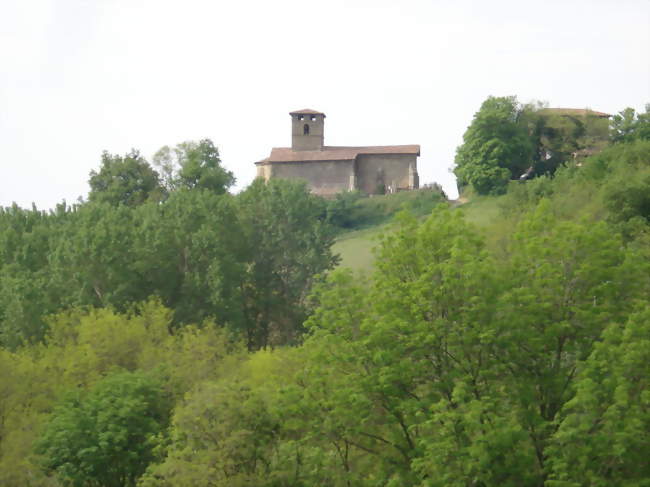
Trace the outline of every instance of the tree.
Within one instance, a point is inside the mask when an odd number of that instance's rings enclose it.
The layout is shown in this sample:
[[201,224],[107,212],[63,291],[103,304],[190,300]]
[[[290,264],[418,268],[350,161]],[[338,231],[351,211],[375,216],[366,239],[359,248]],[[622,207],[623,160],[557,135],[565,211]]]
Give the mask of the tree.
[[479,194],[498,193],[504,192],[508,180],[519,178],[531,166],[534,146],[528,133],[528,127],[521,123],[522,108],[515,97],[490,97],[482,104],[463,137],[463,144],[458,147],[455,162],[456,166],[454,171],[461,185],[471,185]]
[[139,259],[133,250],[135,237],[139,234],[137,213],[127,206],[121,204],[116,207],[104,202],[86,204],[77,209],[66,221],[61,223],[57,229],[58,235],[52,246],[49,265],[51,280],[50,287],[59,298],[60,309],[70,306],[81,305],[104,306],[113,305],[123,310],[128,303],[144,300],[154,292],[145,286],[146,276],[138,272],[137,264]]
[[334,229],[325,221],[326,213],[323,200],[311,194],[304,184],[283,180],[272,180],[267,183],[258,179],[237,197],[240,211],[240,221],[248,243],[247,272],[243,286],[244,331],[250,350],[281,344],[295,343],[302,331],[302,324],[306,316],[307,298],[317,275],[330,270],[338,261],[331,249],[334,239]]
[[493,326],[497,337],[498,357],[505,372],[503,380],[512,396],[520,427],[527,432],[529,444],[534,449],[537,466],[533,467],[542,474],[547,471],[548,443],[555,430],[559,412],[575,393],[575,376],[581,361],[587,358],[608,323],[625,319],[635,303],[646,294],[647,268],[638,257],[623,246],[621,236],[605,223],[578,223],[562,221],[555,216],[548,200],[542,200],[533,213],[520,222],[508,251],[509,262],[503,266],[501,280],[508,285],[499,298],[499,320]]
[[91,171],[89,182],[91,189],[89,193],[89,200],[93,202],[105,202],[115,206],[120,204],[133,207],[148,201],[159,201],[163,199],[164,191],[160,183],[158,174],[140,154],[137,150],[134,149],[123,157],[116,154],[112,155],[105,151],[102,155],[101,167],[99,172]]
[[41,455],[43,468],[47,471],[55,473],[65,485],[78,485],[116,487],[133,487],[155,456],[154,450],[158,442],[158,437],[168,425],[171,406],[159,380],[141,373],[116,373],[101,380],[87,396],[71,393],[55,411],[36,446],[37,453]]
[[161,205],[144,205],[135,213],[142,226],[135,238],[133,253],[138,256],[131,269],[145,281],[141,286],[148,294],[155,293],[161,297],[166,306],[174,309],[175,323],[199,323],[209,317],[215,318],[218,323],[239,330],[242,321],[241,290],[246,261],[248,257],[245,231],[240,222],[233,196],[226,194],[218,195],[211,191],[184,189],[172,192],[167,200]]
[[0,345],[13,348],[26,343],[42,340],[46,330],[43,319],[45,315],[58,309],[61,297],[52,292],[52,274],[49,267],[53,250],[59,237],[61,228],[71,215],[71,208],[63,204],[50,213],[38,210],[34,207],[30,210],[20,208],[15,205],[9,208],[0,209]]
[[279,424],[268,408],[260,394],[243,383],[222,381],[218,383],[208,382],[200,385],[188,395],[175,411],[171,431],[172,442],[168,456],[162,464],[153,466],[143,479],[141,486],[197,486],[232,487],[290,485],[285,483],[270,482],[271,461],[275,454]]
[[650,396],[648,388],[650,381],[650,308],[646,306],[644,310],[631,315],[624,327],[617,323],[609,325],[587,360],[581,366],[576,381],[577,392],[574,398],[566,404],[562,412],[559,429],[552,439],[550,461],[552,469],[550,485],[554,487],[602,486],[617,485],[629,487],[646,485],[650,476],[650,466],[647,461],[650,456],[650,443],[645,433],[650,429]]
[[[509,399],[498,379],[503,372],[495,360],[493,331],[499,283],[493,261],[485,251],[482,239],[463,219],[460,212],[438,207],[421,226],[413,216],[401,215],[397,230],[384,238],[377,253],[376,273],[369,289],[351,281],[349,275],[336,272],[316,290],[319,306],[307,322],[313,333],[303,346],[310,360],[296,381],[297,411],[307,410],[305,448],[320,449],[320,461],[328,465],[319,485],[532,485],[531,452],[513,414],[509,413]],[[318,463],[302,465],[304,471],[315,471]],[[315,438],[323,439],[315,446]]]
[[650,140],[650,103],[645,106],[645,113],[637,113],[634,109],[629,107],[623,110],[613,117],[611,124],[611,133],[612,141],[616,143],[621,142],[630,142],[636,139],[646,140]]
[[43,319],[46,314],[56,310],[57,304],[48,291],[50,280],[46,269],[33,272],[20,268],[16,263],[3,266],[0,275],[0,345],[12,349],[28,343],[34,343],[42,340],[47,329]]
[[168,191],[172,191],[183,188],[188,189],[206,189],[221,194],[227,191],[235,182],[233,174],[222,167],[217,148],[210,139],[203,139],[198,142],[188,141],[178,144],[173,149],[168,146],[161,148],[154,156],[154,164],[161,170],[163,183]]

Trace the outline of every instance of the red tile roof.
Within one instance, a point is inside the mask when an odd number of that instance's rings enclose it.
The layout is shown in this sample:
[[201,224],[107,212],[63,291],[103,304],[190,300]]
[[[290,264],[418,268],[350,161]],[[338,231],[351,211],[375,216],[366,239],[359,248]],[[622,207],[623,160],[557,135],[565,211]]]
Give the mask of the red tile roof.
[[565,108],[545,108],[540,111],[545,112],[543,111],[555,113],[559,115],[580,116],[593,116],[605,118],[611,117],[613,115],[602,112],[596,111],[589,109]]
[[354,160],[358,155],[373,154],[407,154],[420,155],[420,145],[396,145],[394,146],[372,146],[360,147],[324,146],[323,150],[295,151],[290,148],[273,148],[269,157],[263,160],[257,162],[254,164],[263,164],[271,162],[300,162],[319,161],[342,160]]

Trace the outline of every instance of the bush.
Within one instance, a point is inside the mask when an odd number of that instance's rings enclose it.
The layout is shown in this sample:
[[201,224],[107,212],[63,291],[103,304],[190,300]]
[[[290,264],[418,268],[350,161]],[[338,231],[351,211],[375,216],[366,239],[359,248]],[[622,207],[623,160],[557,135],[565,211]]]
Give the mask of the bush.
[[125,372],[112,375],[99,382],[86,397],[72,394],[55,410],[35,450],[42,455],[42,466],[47,471],[54,472],[67,485],[100,485],[110,487],[121,487],[134,486],[154,458],[154,450],[158,442],[158,436],[168,427],[171,404],[163,389],[161,382],[145,374]]
[[417,216],[423,216],[428,214],[440,203],[446,201],[446,197],[440,186],[432,185],[431,187],[413,191],[406,191],[390,194],[365,197],[359,192],[347,192],[339,194],[335,199],[330,201],[327,208],[328,221],[340,229],[351,230],[380,224],[389,220],[402,209],[408,209]]

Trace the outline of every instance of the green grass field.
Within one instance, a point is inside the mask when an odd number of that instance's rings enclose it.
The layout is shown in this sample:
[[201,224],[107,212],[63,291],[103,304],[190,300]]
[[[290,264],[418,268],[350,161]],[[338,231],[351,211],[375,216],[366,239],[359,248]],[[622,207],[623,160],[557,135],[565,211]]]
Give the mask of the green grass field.
[[[333,247],[333,251],[341,257],[340,265],[358,271],[372,272],[374,258],[373,249],[378,243],[379,236],[390,229],[390,223],[384,220],[380,224],[342,233],[338,238]],[[468,202],[455,204],[455,208],[463,212],[467,221],[486,231],[498,220],[500,214],[499,197],[479,196],[472,195]],[[366,204],[393,206],[391,202],[382,202],[381,199],[386,197],[375,197]],[[423,219],[426,215],[421,215]]]
[[341,260],[340,265],[357,271],[370,271],[373,266],[374,256],[372,250],[377,244],[378,237],[387,228],[388,224],[384,224],[359,230],[350,231],[343,234],[338,238],[333,247],[333,252],[341,256]]

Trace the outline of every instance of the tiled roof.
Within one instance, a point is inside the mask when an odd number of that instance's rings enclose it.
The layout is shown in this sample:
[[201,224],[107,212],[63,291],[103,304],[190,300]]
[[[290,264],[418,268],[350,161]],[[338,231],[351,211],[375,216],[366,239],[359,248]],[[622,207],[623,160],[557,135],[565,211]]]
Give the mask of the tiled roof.
[[295,151],[290,148],[273,148],[269,157],[261,161],[256,162],[256,164],[263,164],[271,162],[298,162],[319,161],[342,160],[354,160],[358,155],[373,154],[411,154],[420,156],[420,145],[396,145],[394,146],[374,146],[358,147],[324,146],[323,150]]
[[301,109],[303,110],[299,110],[290,112],[290,115],[295,115],[293,114],[300,115],[324,115],[324,113],[311,109]]
[[540,111],[545,112],[543,111],[555,113],[559,115],[580,116],[593,116],[607,118],[613,115],[602,112],[592,110],[588,109],[566,108],[545,108]]

